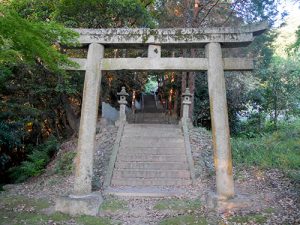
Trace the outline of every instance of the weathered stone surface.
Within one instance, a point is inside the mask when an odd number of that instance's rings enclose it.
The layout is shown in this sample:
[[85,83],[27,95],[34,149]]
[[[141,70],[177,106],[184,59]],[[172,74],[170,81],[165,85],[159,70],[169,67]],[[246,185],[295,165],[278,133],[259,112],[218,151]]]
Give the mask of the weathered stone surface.
[[214,209],[222,212],[225,211],[229,210],[246,208],[254,204],[252,203],[254,202],[249,201],[251,200],[245,196],[241,195],[237,195],[230,199],[223,200],[225,199],[220,198],[220,196],[212,192],[211,192],[207,194],[206,199],[206,203],[208,208]]
[[126,45],[133,45],[136,47],[139,45],[153,44],[164,45],[177,45],[181,46],[188,45],[189,47],[196,46],[200,46],[212,42],[218,42],[223,44],[223,46],[244,46],[252,42],[255,36],[267,29],[268,24],[264,22],[257,24],[253,24],[235,28],[228,27],[212,28],[179,28],[157,29],[129,29],[125,28],[117,29],[73,29],[80,34],[79,42],[82,44],[97,43],[103,44],[107,47],[123,47]]
[[61,197],[56,200],[55,210],[59,212],[60,212],[72,215],[86,215],[95,216],[98,214],[100,205],[103,201],[103,199],[100,193],[93,193],[91,194],[82,196],[78,196],[72,195],[65,197]]
[[161,46],[159,45],[149,45],[148,48],[148,57],[151,58],[161,58]]
[[118,96],[120,96],[120,100],[118,102],[120,105],[119,124],[121,122],[126,122],[126,108],[127,102],[126,98],[129,94],[126,92],[125,87],[122,87],[122,88],[121,92],[117,93]]
[[[102,70],[107,71],[127,70],[138,71],[145,71],[149,70],[158,71],[206,71],[208,68],[208,62],[206,58],[104,58],[102,64]],[[224,58],[223,61],[225,71],[245,71],[253,69],[253,59],[235,58]],[[69,68],[65,68],[68,70],[79,70],[83,71],[86,70],[86,59],[76,58],[71,58],[71,60],[79,64],[79,67]]]
[[94,43],[89,46],[87,61],[87,68],[85,76],[81,114],[78,143],[76,160],[75,173],[74,193],[78,195],[83,195],[91,193],[92,187],[93,165],[93,159],[95,148],[96,122],[97,124],[98,110],[100,89],[101,77],[101,71],[100,64],[104,54],[104,46]]
[[223,67],[221,45],[218,43],[209,43],[206,47],[206,52],[208,59],[209,64],[208,69],[208,80],[210,103],[210,111],[212,123],[212,131],[214,151],[214,160],[216,172],[216,180],[217,192],[219,196],[225,199],[230,198],[234,196],[233,172],[232,165],[232,160],[230,142],[230,137],[227,104],[224,71]]

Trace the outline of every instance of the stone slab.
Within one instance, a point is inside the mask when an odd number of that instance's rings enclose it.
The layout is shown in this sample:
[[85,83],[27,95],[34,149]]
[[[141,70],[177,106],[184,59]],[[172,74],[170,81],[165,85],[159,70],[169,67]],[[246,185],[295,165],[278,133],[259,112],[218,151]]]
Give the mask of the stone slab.
[[111,47],[113,48],[131,46],[137,47],[151,44],[158,45],[164,45],[168,46],[177,45],[177,47],[189,46],[190,47],[203,45],[210,42],[218,42],[223,44],[223,46],[244,46],[249,44],[254,40],[254,36],[258,35],[267,29],[268,24],[265,22],[236,27],[226,27],[204,28],[178,28],[156,29],[148,29],[142,28],[131,29],[127,28],[107,29],[73,29],[80,34],[79,43],[83,44],[98,43],[103,44],[107,47]]
[[115,166],[115,164],[117,157],[120,146],[121,139],[123,135],[125,125],[124,121],[121,121],[119,126],[117,135],[113,148],[109,163],[107,171],[104,182],[104,187],[108,187],[110,184],[112,178],[113,172],[113,170]]
[[[208,71],[208,63],[206,58],[104,58],[102,64],[102,70],[105,71],[132,70],[130,71],[145,71],[149,70],[154,71]],[[254,68],[252,59],[242,58],[223,58],[224,68],[225,71],[249,71]],[[70,58],[70,60],[79,64],[79,67],[70,67],[64,69],[71,70],[77,70],[82,71],[86,70],[86,59],[78,58]]]
[[234,209],[239,209],[246,208],[254,204],[253,203],[246,195],[236,195],[232,198],[228,199],[223,199],[225,198],[220,197],[215,193],[214,192],[210,192],[206,197],[206,203],[208,208],[213,209],[220,211],[224,211]]
[[72,215],[86,215],[95,216],[99,213],[99,208],[103,201],[102,195],[99,193],[92,193],[92,194],[80,196],[71,195],[57,198],[55,207],[55,211],[56,211]]
[[119,179],[121,178],[115,179],[113,176],[112,183],[111,181],[112,186],[158,186],[182,186],[191,185],[192,183],[193,182],[189,179],[171,178],[150,178],[146,179],[142,178],[127,178]]
[[116,168],[119,169],[136,169],[153,170],[157,169],[158,170],[179,170],[184,169],[182,170],[188,169],[188,165],[187,163],[171,162],[119,162],[116,164]]
[[164,197],[170,197],[177,196],[181,194],[184,194],[184,190],[179,188],[168,188],[148,187],[109,187],[104,191],[104,195],[111,195],[123,197],[135,197],[133,198],[140,197],[142,198],[147,197],[159,198]]

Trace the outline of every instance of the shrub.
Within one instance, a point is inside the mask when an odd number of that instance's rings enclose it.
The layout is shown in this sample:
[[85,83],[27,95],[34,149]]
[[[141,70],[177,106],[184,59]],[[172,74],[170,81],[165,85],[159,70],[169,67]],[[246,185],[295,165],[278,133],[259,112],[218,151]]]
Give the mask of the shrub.
[[10,175],[16,183],[17,182],[22,182],[26,180],[27,178],[40,175],[44,170],[46,166],[55,152],[58,150],[59,145],[57,139],[53,136],[51,136],[46,142],[37,146],[33,147],[32,148],[31,153],[28,155],[26,160],[22,162],[20,166],[15,167],[10,170]]
[[75,155],[76,157],[76,152],[70,152],[72,151],[65,153],[60,156],[57,161],[55,165],[54,172],[58,174],[65,175],[71,174],[73,170],[73,162]]

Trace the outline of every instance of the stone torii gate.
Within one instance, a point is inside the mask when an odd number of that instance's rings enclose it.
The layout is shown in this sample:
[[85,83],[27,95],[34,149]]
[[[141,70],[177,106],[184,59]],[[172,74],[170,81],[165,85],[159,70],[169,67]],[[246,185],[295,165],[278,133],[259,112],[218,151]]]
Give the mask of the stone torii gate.
[[[212,126],[212,132],[214,152],[214,161],[216,173],[217,198],[225,200],[234,197],[234,189],[228,118],[224,71],[245,71],[253,69],[253,60],[244,58],[222,58],[222,48],[243,47],[248,45],[259,35],[267,29],[267,23],[262,23],[249,25],[237,28],[187,28],[181,29],[177,28],[165,29],[74,29],[80,34],[79,41],[83,46],[89,45],[87,59],[71,59],[79,64],[79,68],[70,68],[70,70],[80,70],[85,71],[85,76],[78,145],[74,189],[73,195],[58,204],[67,207],[66,211],[74,214],[79,213],[92,214],[83,209],[90,206],[84,203],[88,198],[96,199],[92,194],[91,184],[93,173],[93,158],[95,146],[96,122],[97,122],[101,77],[101,71],[131,70],[136,71],[208,71],[208,80]],[[205,48],[205,58],[161,58],[161,47],[166,48]],[[148,58],[104,58],[104,48],[148,48]],[[74,201],[78,202],[78,207],[75,206]],[[58,205],[57,210],[63,211]],[[101,203],[101,196],[97,200]]]

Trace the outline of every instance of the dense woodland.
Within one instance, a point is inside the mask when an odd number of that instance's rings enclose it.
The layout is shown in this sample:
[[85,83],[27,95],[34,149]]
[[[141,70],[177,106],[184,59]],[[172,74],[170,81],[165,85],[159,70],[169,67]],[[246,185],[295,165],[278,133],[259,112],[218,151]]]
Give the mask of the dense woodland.
[[[67,28],[103,28],[136,27],[151,28],[194,27],[218,27],[235,26],[267,20],[270,25],[270,30],[255,40],[251,46],[241,49],[231,49],[224,51],[224,56],[245,56],[254,57],[256,69],[252,72],[226,72],[227,93],[231,132],[233,139],[233,152],[236,163],[280,168],[297,172],[292,174],[299,182],[300,150],[300,124],[299,120],[300,100],[300,27],[296,33],[296,40],[288,45],[276,41],[287,14],[278,10],[284,1],[254,0],[101,0],[2,0],[0,7],[0,169],[1,183],[22,181],[29,177],[39,175],[58,150],[59,144],[72,137],[76,137],[79,123],[84,74],[77,72],[65,72],[61,67],[72,64],[68,59],[68,55],[85,55],[86,51],[66,50],[64,46],[75,46],[78,35]],[[180,117],[180,97],[186,86],[190,87],[193,97],[191,117],[195,126],[203,126],[210,129],[209,99],[206,74],[186,73],[152,74],[124,72],[105,73],[102,79],[101,92],[101,100],[117,106],[117,93],[124,85],[132,98],[133,94],[137,96],[145,90],[148,77],[167,77],[163,92],[166,99],[170,99],[169,106],[169,113]],[[203,49],[176,49],[162,52],[167,56],[203,57]],[[108,57],[139,56],[145,55],[147,51],[111,49],[106,52]],[[283,54],[275,53],[278,45],[283,47]],[[300,6],[299,1],[293,1],[296,7]]]

